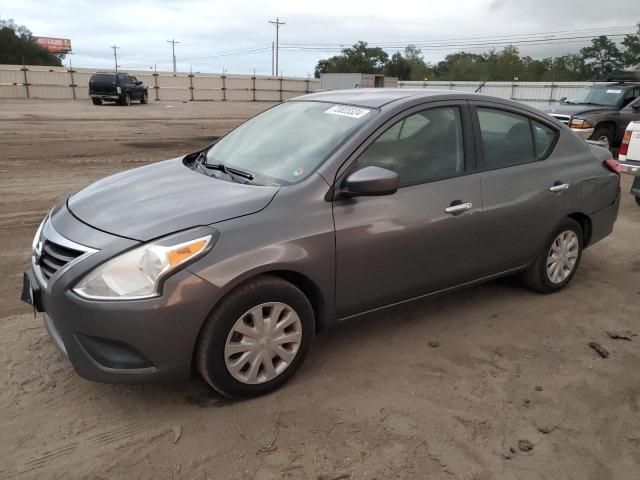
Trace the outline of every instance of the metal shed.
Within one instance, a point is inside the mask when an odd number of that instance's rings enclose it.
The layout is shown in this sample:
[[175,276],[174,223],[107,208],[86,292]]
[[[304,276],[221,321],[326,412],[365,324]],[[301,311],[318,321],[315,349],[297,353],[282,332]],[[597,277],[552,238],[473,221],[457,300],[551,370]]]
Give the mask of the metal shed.
[[320,88],[323,90],[332,90],[356,88],[397,88],[398,79],[395,77],[386,77],[381,74],[345,73],[326,73],[320,75]]

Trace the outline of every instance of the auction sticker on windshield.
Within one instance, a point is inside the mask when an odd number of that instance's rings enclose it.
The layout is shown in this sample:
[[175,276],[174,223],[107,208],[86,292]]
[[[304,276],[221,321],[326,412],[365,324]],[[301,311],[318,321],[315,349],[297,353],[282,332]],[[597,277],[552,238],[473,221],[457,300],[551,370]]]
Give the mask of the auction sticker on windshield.
[[616,89],[609,89],[605,92],[607,93],[611,93],[618,94],[622,92],[622,90]]
[[332,107],[325,111],[325,113],[337,115],[345,116],[353,118],[360,118],[364,116],[370,112],[370,110],[356,107],[341,105],[337,105]]

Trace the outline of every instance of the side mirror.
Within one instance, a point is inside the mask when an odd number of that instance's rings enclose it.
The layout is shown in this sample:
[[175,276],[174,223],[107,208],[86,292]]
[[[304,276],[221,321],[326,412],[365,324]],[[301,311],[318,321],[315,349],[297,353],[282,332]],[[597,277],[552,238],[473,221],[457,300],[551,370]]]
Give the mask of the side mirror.
[[640,101],[637,101],[631,105],[632,110],[635,112],[636,112],[640,111]]
[[559,101],[562,103],[566,101],[568,99],[566,98],[568,97],[565,96],[561,97]]
[[139,85],[138,86],[143,84],[143,82],[138,80],[138,81],[135,82],[135,85]]
[[399,185],[399,177],[397,173],[386,169],[374,166],[367,166],[349,175],[346,179],[344,184],[345,188],[344,194],[348,196],[377,196],[394,194],[397,190]]

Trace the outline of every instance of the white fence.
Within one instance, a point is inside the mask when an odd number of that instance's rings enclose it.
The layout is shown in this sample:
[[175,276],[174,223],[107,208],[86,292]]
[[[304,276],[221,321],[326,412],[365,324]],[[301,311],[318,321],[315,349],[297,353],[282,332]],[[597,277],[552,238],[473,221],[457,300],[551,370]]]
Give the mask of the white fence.
[[[138,78],[148,87],[150,100],[215,101],[282,101],[320,89],[320,80],[284,77],[226,75],[199,73],[180,73],[127,70],[126,72]],[[27,66],[15,65],[0,65],[0,98],[79,99],[88,99],[88,85],[91,75],[98,70],[92,69],[69,69],[62,67]]]
[[498,97],[516,100],[535,107],[542,107],[559,102],[561,98],[569,96],[586,86],[594,85],[598,82],[492,82],[470,81],[399,81],[399,88],[419,88],[449,90],[470,91]]

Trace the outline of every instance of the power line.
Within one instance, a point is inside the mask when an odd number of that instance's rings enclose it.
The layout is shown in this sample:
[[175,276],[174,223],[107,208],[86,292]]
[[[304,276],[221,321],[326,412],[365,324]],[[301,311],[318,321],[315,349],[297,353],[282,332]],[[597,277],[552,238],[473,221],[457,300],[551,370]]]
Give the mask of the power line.
[[[440,50],[454,48],[482,48],[513,45],[536,45],[583,42],[592,38],[592,36],[575,36],[571,37],[541,38],[516,40],[508,40],[484,42],[448,43],[410,43],[421,50]],[[311,46],[307,47],[288,44],[284,44],[281,48],[288,50],[329,52],[340,51],[344,48],[336,47],[331,47]],[[371,48],[395,49],[405,45],[375,44],[372,43],[367,45]],[[611,34],[607,36],[617,38],[626,36],[626,34]]]
[[[505,40],[511,38],[517,38],[526,39],[526,37],[546,37],[550,35],[561,34],[574,34],[588,32],[595,32],[601,35],[608,35],[607,32],[614,30],[627,30],[633,28],[637,28],[635,25],[613,27],[566,30],[518,34],[465,37],[460,37],[431,40],[417,40],[378,42],[378,41],[366,42],[371,45],[391,45],[405,46],[410,44],[421,43],[419,44],[438,42],[467,42],[483,40]],[[341,42],[337,43],[289,43],[288,46],[316,46],[320,47],[325,46],[333,46],[337,47],[350,46],[353,42]]]
[[165,41],[172,44],[172,55],[173,65],[173,69],[174,75],[176,72],[176,62],[175,49],[175,45],[176,43],[180,43],[179,41],[175,41],[175,39],[173,39]]
[[[276,29],[275,55],[275,73],[277,76],[278,72],[278,70],[279,62],[278,64],[279,50],[279,29],[280,25],[285,25],[284,21],[280,22],[278,17],[277,16],[276,21],[273,21],[269,20],[269,23],[275,25]],[[272,72],[272,77],[273,75],[273,70]]]

